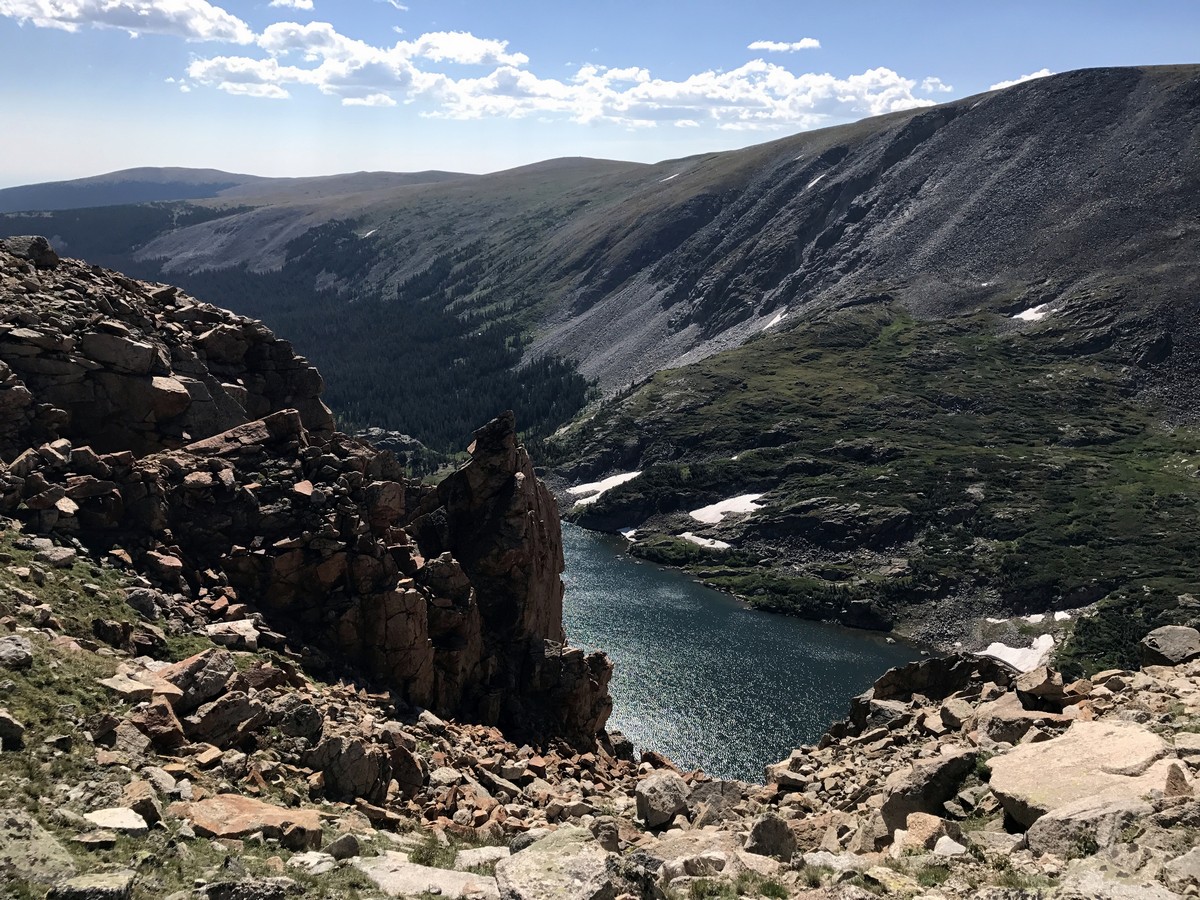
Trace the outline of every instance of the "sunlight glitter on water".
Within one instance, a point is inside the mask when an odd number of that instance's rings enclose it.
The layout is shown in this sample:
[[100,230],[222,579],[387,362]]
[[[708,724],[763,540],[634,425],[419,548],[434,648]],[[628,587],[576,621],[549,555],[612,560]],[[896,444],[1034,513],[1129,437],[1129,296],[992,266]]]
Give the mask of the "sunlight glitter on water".
[[698,584],[682,574],[633,559],[624,554],[625,539],[607,537],[564,523],[566,601],[563,615],[571,644],[606,650],[616,665],[611,689],[616,706],[608,727],[625,732],[639,748],[659,750],[685,769],[699,767],[716,776],[762,781],[764,765],[783,759],[797,745],[814,742],[830,723],[847,715],[850,698],[866,689],[887,669],[916,659],[919,653],[909,645],[887,643],[883,636],[749,610],[728,596]]

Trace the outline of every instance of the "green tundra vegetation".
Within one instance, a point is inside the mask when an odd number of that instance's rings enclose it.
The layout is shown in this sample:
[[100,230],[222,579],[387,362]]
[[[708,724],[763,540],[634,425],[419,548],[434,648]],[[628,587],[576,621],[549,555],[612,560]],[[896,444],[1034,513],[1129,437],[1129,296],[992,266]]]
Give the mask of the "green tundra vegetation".
[[[547,445],[551,463],[576,472],[614,468],[610,448],[623,448],[625,467],[644,474],[567,515],[583,524],[611,528],[645,524],[631,550],[644,558],[684,568],[760,607],[817,618],[843,618],[847,607],[870,611],[857,623],[879,626],[903,619],[905,608],[939,598],[987,596],[1011,614],[1075,608],[1100,600],[1096,613],[1079,621],[1061,657],[1070,672],[1136,663],[1136,641],[1153,626],[1196,616],[1195,534],[1200,523],[1200,435],[1192,428],[1168,426],[1153,406],[1133,400],[1137,381],[1116,347],[1083,356],[1064,347],[1051,323],[1023,327],[988,310],[948,320],[919,321],[895,305],[852,308],[757,337],[739,348],[655,376],[558,435]],[[763,512],[710,532],[684,515],[690,509],[748,493],[762,493]],[[674,537],[686,526],[733,543],[730,551],[707,549]]]

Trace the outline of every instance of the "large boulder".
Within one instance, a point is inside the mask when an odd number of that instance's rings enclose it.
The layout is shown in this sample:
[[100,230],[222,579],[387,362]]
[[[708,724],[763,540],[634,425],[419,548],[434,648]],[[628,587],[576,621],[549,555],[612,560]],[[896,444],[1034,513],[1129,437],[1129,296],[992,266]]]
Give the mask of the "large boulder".
[[934,758],[918,761],[908,768],[895,771],[886,779],[883,802],[880,812],[889,832],[904,828],[908,816],[914,812],[939,813],[944,803],[955,796],[963,780],[974,766],[977,756],[975,751],[963,748],[954,748]]
[[389,897],[420,897],[465,898],[469,900],[499,900],[500,895],[494,878],[473,873],[448,870],[415,864],[403,853],[389,851],[379,856],[353,859],[353,865],[362,872]]
[[358,737],[332,736],[326,738],[305,757],[305,765],[323,773],[326,794],[330,799],[352,802],[359,797],[373,803],[382,802],[386,797],[391,774],[389,750],[379,745],[369,743]]
[[1027,832],[1027,841],[1030,850],[1037,854],[1051,853],[1063,859],[1081,855],[1085,848],[1104,850],[1124,840],[1122,833],[1126,827],[1151,815],[1154,809],[1144,800],[1127,797],[1086,797],[1050,811],[1036,820]]
[[54,268],[60,261],[59,257],[48,240],[44,236],[28,235],[6,237],[0,241],[0,245],[14,256],[28,261],[38,268]]
[[1018,693],[1010,691],[994,700],[978,705],[971,723],[978,732],[994,742],[1015,744],[1034,728],[1051,732],[1066,729],[1074,721],[1061,713],[1036,709],[1028,709],[1022,703]]
[[233,655],[225,650],[213,648],[155,672],[157,678],[170,684],[182,691],[182,695],[174,705],[179,715],[189,713],[222,693],[236,669]]
[[1174,666],[1200,658],[1200,631],[1191,627],[1175,625],[1167,625],[1155,629],[1147,634],[1139,644],[1142,665],[1161,665]]
[[23,740],[25,732],[25,726],[16,719],[7,709],[0,707],[0,751],[5,751],[18,749],[23,746]]
[[129,900],[132,896],[135,878],[135,873],[127,870],[113,873],[101,873],[77,876],[58,883],[47,893],[47,900]]
[[746,852],[759,855],[775,857],[784,861],[790,861],[796,849],[796,837],[786,820],[772,813],[767,813],[758,817],[752,824],[745,848]]
[[28,638],[18,635],[10,635],[0,639],[0,668],[5,668],[17,670],[26,669],[32,666],[34,657],[32,645]]
[[635,790],[637,815],[648,828],[656,828],[668,823],[678,814],[686,809],[690,791],[687,785],[678,774],[668,771],[658,771],[639,782]]
[[537,841],[525,849],[497,863],[495,871],[497,884],[503,900],[612,900],[616,893],[608,862],[611,854],[604,850],[585,828],[564,827]]
[[183,723],[187,736],[196,741],[203,741],[224,748],[238,745],[268,719],[268,710],[262,703],[240,691],[233,691],[199,707],[193,715],[187,717]]
[[1063,735],[1047,741],[1022,745],[989,760],[991,790],[1011,817],[1023,826],[1030,826],[1044,815],[1083,800],[1139,800],[1152,790],[1167,791],[1170,783],[1179,784],[1179,763],[1164,759],[1169,750],[1162,738],[1140,725],[1118,721],[1086,722],[1075,722]]
[[172,807],[172,813],[181,815],[190,820],[197,833],[205,837],[239,839],[260,832],[267,838],[287,839],[288,845],[294,849],[320,849],[322,836],[320,816],[316,810],[283,808],[250,797],[233,794],[221,794],[193,803]]

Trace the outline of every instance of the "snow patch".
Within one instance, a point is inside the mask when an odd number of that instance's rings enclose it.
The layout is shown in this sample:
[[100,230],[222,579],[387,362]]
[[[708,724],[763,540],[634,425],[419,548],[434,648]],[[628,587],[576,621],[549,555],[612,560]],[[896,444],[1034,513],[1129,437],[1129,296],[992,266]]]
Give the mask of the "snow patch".
[[660,183],[664,183],[674,179],[678,177],[682,173],[675,173],[660,180]]
[[1038,624],[1042,623],[1045,618],[1045,614],[1033,614],[1025,617],[1027,622],[1031,624]]
[[1011,318],[1026,321],[1038,321],[1044,318],[1051,313],[1056,311],[1049,308],[1051,303],[1043,303],[1015,315]]
[[723,541],[701,537],[689,532],[685,532],[680,535],[681,538],[702,547],[711,549],[724,550],[731,549],[731,545]]
[[1003,624],[1009,621],[1005,618],[998,618],[988,617],[984,620],[990,624]]
[[763,328],[764,331],[772,328],[777,325],[785,319],[787,315],[787,311],[785,310],[776,314]]
[[749,513],[761,508],[757,501],[764,495],[760,494],[747,494],[725,500],[690,512],[691,518],[706,524],[718,524],[727,514],[742,513]]
[[821,174],[816,177],[806,186],[805,190],[811,189],[813,187],[826,177],[826,174]]
[[732,461],[736,461],[740,458],[740,454],[736,454],[730,457],[731,462]]
[[373,229],[360,236],[363,239],[368,238],[377,232],[378,229]]
[[576,505],[585,505],[595,502],[606,492],[639,476],[641,471],[614,475],[600,481],[581,485],[568,489],[568,493],[575,495],[584,494],[590,494],[591,496],[582,497],[576,501]]
[[1067,621],[1073,618],[1069,612],[1062,611],[1058,611],[1054,613],[1054,620],[1058,622]]
[[637,532],[637,528],[631,528],[620,532],[622,536],[631,541],[635,540]]
[[1046,663],[1055,645],[1054,638],[1048,634],[1043,634],[1035,639],[1029,648],[1015,648],[996,641],[976,655],[994,658],[1010,665],[1022,672],[1028,672]]

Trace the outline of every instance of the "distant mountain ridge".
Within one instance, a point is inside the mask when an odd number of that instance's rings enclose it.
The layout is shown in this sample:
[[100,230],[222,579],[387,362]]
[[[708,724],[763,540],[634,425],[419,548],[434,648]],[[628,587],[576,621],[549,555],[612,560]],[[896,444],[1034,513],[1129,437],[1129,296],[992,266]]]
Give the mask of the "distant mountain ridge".
[[51,211],[169,201],[256,197],[284,194],[308,197],[337,195],[359,191],[377,190],[404,184],[430,183],[468,176],[447,172],[394,173],[388,172],[363,172],[343,175],[288,178],[266,177],[225,172],[220,170],[171,167],[139,167],[78,179],[50,182],[0,189],[0,213],[31,211]]

